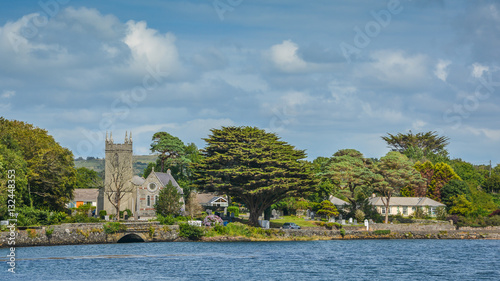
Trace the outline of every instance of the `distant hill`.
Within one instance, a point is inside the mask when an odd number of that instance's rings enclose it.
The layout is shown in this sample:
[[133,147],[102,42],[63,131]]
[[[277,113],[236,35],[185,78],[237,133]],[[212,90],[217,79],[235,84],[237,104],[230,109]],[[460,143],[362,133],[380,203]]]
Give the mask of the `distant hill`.
[[[133,169],[135,175],[142,175],[144,170],[148,165],[150,163],[156,161],[157,157],[156,155],[133,155]],[[74,163],[76,168],[84,167],[95,171],[103,175],[104,169],[104,159],[90,159],[88,160],[80,158],[79,159],[75,159]]]

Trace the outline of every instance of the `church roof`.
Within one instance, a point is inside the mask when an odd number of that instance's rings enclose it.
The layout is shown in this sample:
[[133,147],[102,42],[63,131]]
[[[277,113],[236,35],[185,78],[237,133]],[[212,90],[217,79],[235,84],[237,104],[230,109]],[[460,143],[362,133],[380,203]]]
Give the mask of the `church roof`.
[[141,186],[145,181],[146,180],[142,177],[135,175],[131,180],[131,181],[134,185]]
[[174,178],[171,174],[170,170],[167,170],[167,173],[153,172],[164,187],[165,186],[167,185],[169,181],[171,181],[173,186],[175,186],[180,194],[184,194],[182,188],[180,188],[180,187]]

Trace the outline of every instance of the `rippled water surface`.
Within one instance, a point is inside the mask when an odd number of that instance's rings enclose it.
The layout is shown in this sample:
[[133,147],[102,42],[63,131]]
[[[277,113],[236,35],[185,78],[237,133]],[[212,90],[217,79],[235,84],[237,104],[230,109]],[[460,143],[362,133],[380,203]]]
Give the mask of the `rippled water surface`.
[[16,248],[16,275],[10,274],[6,262],[7,249],[0,249],[0,259],[2,263],[0,280],[151,280],[155,279],[172,280],[500,280],[500,240],[337,240],[335,241],[279,242],[187,243],[139,243]]

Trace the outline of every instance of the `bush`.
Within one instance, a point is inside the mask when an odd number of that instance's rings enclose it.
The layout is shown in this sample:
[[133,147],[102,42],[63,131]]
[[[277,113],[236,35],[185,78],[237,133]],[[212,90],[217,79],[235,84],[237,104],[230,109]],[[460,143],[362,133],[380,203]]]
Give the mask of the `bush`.
[[338,229],[343,229],[343,226],[339,223],[333,223],[333,226],[337,227],[335,228]]
[[209,215],[208,217],[207,215],[203,221],[203,225],[208,226],[214,226],[223,224],[223,220],[218,216],[214,215]]
[[102,210],[100,211],[99,212],[99,216],[101,219],[105,219],[106,214],[107,216],[107,211],[106,210]]
[[104,231],[107,234],[113,234],[121,231],[125,231],[127,229],[126,226],[118,222],[108,222],[103,225]]
[[447,217],[446,216],[446,221],[451,221],[449,220],[453,221],[453,224],[456,225],[458,224],[459,217],[456,215],[452,215]]
[[227,235],[229,232],[227,228],[223,226],[219,225],[216,225],[213,229],[214,232],[221,235]]
[[192,225],[190,225],[186,223],[182,223],[178,225],[180,229],[179,236],[183,237],[188,238],[191,240],[200,240],[202,236],[203,238],[204,233],[203,229],[200,227]]
[[326,228],[328,229],[332,229],[332,228],[334,224],[333,222],[330,222],[326,224]]
[[54,230],[54,227],[49,227],[51,228],[46,228],[46,229],[45,233],[47,237],[50,237],[52,234]]
[[488,217],[499,216],[500,216],[500,209],[498,209],[494,211],[488,215]]
[[176,222],[175,218],[171,215],[163,216],[159,214],[158,213],[157,220],[158,221],[159,221],[161,225],[172,225]]
[[89,217],[85,214],[81,213],[77,213],[76,215],[69,217],[66,218],[66,222],[69,223],[90,223],[99,222],[100,220],[99,218]]
[[355,211],[355,217],[358,222],[361,223],[363,222],[365,218],[365,213],[361,210],[359,209]]
[[234,216],[237,217],[239,216],[239,207],[235,206],[231,206],[227,208],[228,213],[234,213]]
[[390,234],[391,231],[389,230],[377,230],[373,231],[373,234],[376,235],[386,235]]
[[340,233],[342,237],[343,239],[345,235],[346,234],[345,229],[341,228],[343,229],[340,229]]

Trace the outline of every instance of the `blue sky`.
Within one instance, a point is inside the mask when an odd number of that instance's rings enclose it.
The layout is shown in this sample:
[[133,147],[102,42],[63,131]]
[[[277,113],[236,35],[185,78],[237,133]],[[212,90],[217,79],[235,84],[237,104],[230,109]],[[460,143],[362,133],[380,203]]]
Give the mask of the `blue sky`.
[[381,137],[387,133],[435,131],[450,138],[449,155],[477,164],[500,163],[500,4],[496,1],[411,1],[407,0],[367,1],[265,1],[233,0],[179,1],[89,1],[43,0],[39,1],[1,1],[0,10],[0,116],[21,120],[48,130],[60,144],[71,149],[76,156],[103,156],[105,132],[112,131],[116,142],[122,141],[126,131],[133,131],[135,154],[148,154],[152,135],[158,131],[167,131],[188,143],[193,142],[202,148],[210,129],[222,126],[255,126],[277,134],[292,145],[307,151],[310,160],[320,156],[330,156],[341,148],[355,148],[368,157],[381,157],[389,151]]

